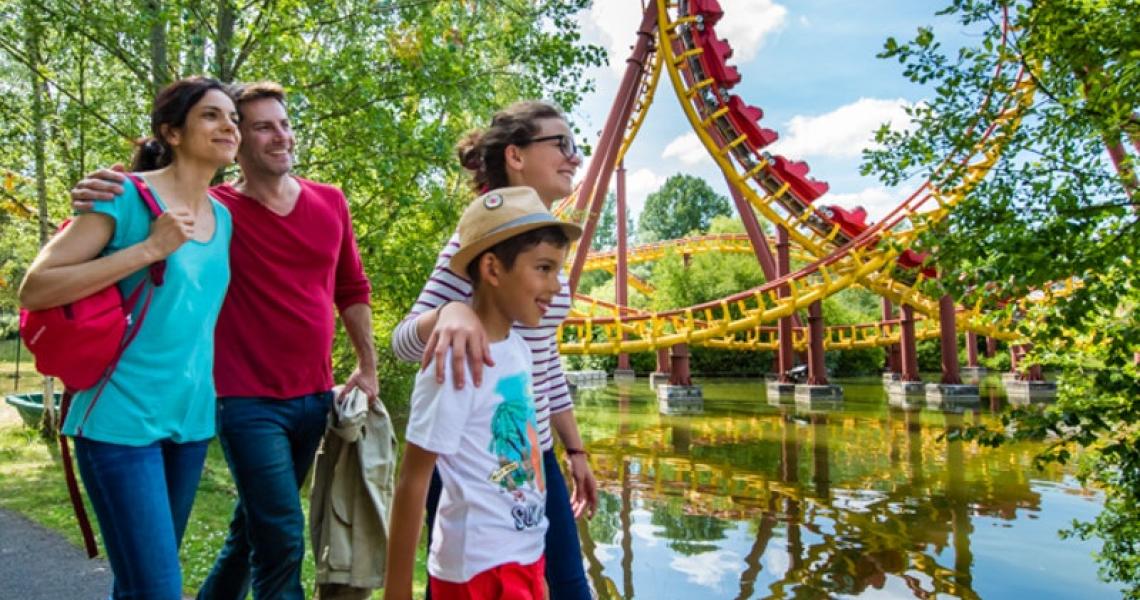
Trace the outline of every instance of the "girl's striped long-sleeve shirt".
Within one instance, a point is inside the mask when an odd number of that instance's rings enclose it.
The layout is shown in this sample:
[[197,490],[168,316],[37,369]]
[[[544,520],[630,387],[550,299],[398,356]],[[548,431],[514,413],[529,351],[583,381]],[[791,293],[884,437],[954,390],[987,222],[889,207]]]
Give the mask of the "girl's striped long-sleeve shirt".
[[[557,347],[556,330],[569,313],[571,302],[567,278],[560,273],[561,289],[537,327],[529,327],[515,323],[514,328],[531,348],[533,358],[532,377],[536,414],[541,446],[544,451],[553,448],[549,420],[550,415],[572,409],[570,394],[561,366]],[[415,321],[422,314],[451,301],[470,303],[473,289],[470,282],[447,268],[450,260],[459,247],[458,234],[454,234],[439,254],[433,271],[410,312],[396,327],[392,336],[392,348],[400,359],[408,361],[421,361],[426,344],[418,336]]]

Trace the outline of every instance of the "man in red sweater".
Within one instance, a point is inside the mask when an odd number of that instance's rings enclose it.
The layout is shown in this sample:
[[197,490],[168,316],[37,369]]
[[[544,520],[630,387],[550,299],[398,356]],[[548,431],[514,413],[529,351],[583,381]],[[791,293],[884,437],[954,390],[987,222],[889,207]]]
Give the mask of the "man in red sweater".
[[[300,581],[305,525],[298,491],[313,461],[333,398],[331,356],[337,308],[356,353],[357,366],[345,385],[345,392],[357,387],[375,402],[378,392],[370,303],[371,288],[362,267],[344,194],[337,188],[290,175],[295,139],[290,126],[282,88],[275,83],[247,84],[236,97],[242,141],[237,158],[243,177],[235,183],[218,185],[209,191],[232,212],[234,228],[230,251],[232,279],[217,325],[215,375],[218,398],[219,438],[239,493],[228,538],[198,596],[199,599],[244,599],[251,586],[256,599],[304,599]],[[89,200],[108,199],[121,192],[122,175],[104,169],[81,181],[71,196],[79,209]]]

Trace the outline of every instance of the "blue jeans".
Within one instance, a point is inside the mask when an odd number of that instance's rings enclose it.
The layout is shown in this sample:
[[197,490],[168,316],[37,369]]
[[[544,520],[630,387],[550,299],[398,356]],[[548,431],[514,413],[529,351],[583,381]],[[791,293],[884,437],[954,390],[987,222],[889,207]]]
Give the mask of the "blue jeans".
[[300,578],[304,549],[304,519],[299,491],[310,468],[325,430],[326,419],[333,397],[332,391],[285,399],[246,397],[219,398],[219,438],[239,495],[226,541],[198,595],[199,600],[241,600],[252,589],[254,598],[279,600],[304,599]]
[[[583,567],[583,560],[577,528],[570,504],[569,492],[554,450],[546,450],[543,454],[547,488],[546,503],[546,514],[549,524],[545,539],[546,578],[550,593],[550,600],[591,600],[591,595]],[[430,553],[432,531],[442,489],[442,482],[436,470],[433,474],[427,500],[427,548]],[[425,600],[431,600],[430,587],[425,591]]]
[[180,600],[182,591],[179,548],[189,516],[207,452],[208,441],[177,443],[168,440],[137,447],[102,442],[75,437],[75,454],[82,480],[100,527],[104,547],[114,575],[112,599]]

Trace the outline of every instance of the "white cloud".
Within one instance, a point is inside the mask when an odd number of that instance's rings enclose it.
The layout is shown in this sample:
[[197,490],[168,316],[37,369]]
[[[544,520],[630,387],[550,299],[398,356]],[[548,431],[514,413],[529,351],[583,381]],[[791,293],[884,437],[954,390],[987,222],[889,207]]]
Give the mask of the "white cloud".
[[803,27],[810,27],[811,23],[807,16],[801,15],[799,18],[799,24]]
[[859,156],[863,148],[872,146],[874,133],[883,122],[889,122],[894,129],[903,129],[911,124],[904,108],[911,105],[903,98],[892,99],[861,98],[855,102],[840,107],[828,113],[816,116],[797,115],[790,120],[784,129],[787,133],[768,149],[774,154],[781,154],[796,160],[812,156],[848,158]]
[[[649,194],[658,190],[665,183],[667,176],[658,174],[647,168],[640,168],[627,173],[626,185],[628,213],[636,223],[645,205],[646,199]],[[616,190],[616,182],[611,189]]]
[[874,186],[852,193],[829,193],[820,200],[825,203],[838,205],[845,208],[851,209],[861,205],[868,213],[868,222],[876,222],[880,220],[898,205],[901,200],[899,190],[891,190],[882,186]]
[[658,537],[662,534],[657,526],[649,524],[649,516],[642,521],[634,519],[633,525],[629,525],[629,534],[635,537],[648,548],[653,548],[658,542]]
[[774,543],[769,545],[768,551],[764,553],[763,559],[765,563],[765,569],[769,574],[769,576],[778,579],[782,578],[786,573],[790,567],[790,562],[787,551],[786,545]]
[[[594,2],[584,20],[601,34],[598,42],[606,48],[611,69],[620,73],[625,70],[626,60],[629,56],[632,45],[636,42],[638,25],[640,24],[642,13],[639,2],[608,0]],[[587,40],[591,42],[590,37],[587,32]]]
[[677,137],[665,146],[661,156],[666,159],[675,158],[685,165],[695,165],[704,162],[711,163],[711,159],[706,149],[696,134],[691,132]]
[[621,554],[618,546],[611,544],[596,544],[594,548],[594,555],[597,560],[602,563],[606,563],[616,559]]
[[701,586],[719,590],[721,581],[727,575],[736,573],[738,569],[741,558],[737,553],[729,550],[718,550],[690,556],[675,556],[672,560],[670,565],[672,569],[687,575],[688,581]]
[[[730,64],[739,66],[752,60],[769,37],[783,28],[787,18],[787,8],[770,0],[724,0],[720,3],[726,15],[716,26],[718,36],[727,40],[735,50]],[[586,16],[581,18],[586,40],[592,40],[590,29],[597,29],[600,43],[607,49],[610,65],[614,71],[623,72],[632,46],[636,41],[636,31],[642,16],[640,3],[627,0],[594,1]]]
[[753,60],[769,36],[781,30],[786,22],[788,11],[786,7],[769,0],[722,0],[721,5],[725,14],[721,21],[716,26],[717,34],[728,41],[735,50],[730,64],[741,65]]

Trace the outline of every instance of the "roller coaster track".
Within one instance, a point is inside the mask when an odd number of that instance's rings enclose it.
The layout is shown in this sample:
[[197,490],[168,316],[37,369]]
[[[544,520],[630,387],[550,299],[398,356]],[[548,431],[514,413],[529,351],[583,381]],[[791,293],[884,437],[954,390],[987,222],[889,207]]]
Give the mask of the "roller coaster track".
[[[714,253],[719,254],[745,254],[752,255],[754,251],[750,240],[746,234],[713,234],[639,245],[627,251],[627,260],[630,265],[659,261],[671,253],[688,256]],[[602,270],[616,276],[617,250],[590,253],[583,268],[584,272]],[[644,295],[649,296],[656,292],[652,285],[632,274],[627,274],[629,284]],[[808,262],[815,258],[802,252],[793,252],[792,257],[799,261]]]
[[[660,78],[662,63],[660,54],[652,49],[647,60],[649,68],[643,71],[641,79],[638,85],[638,96],[635,102],[630,118],[626,124],[622,142],[617,157],[617,164],[621,163],[629,149],[632,145],[645,120],[655,95]],[[552,207],[552,211],[557,217],[565,219],[570,217],[569,212],[579,196],[576,188],[570,195]]]
[[[757,125],[763,113],[727,91],[740,77],[724,62],[732,50],[716,37],[713,25],[720,16],[688,12],[693,6],[709,2],[682,2],[675,7],[658,0],[657,59],[668,71],[675,93],[695,133],[726,177],[762,217],[788,230],[790,239],[817,260],[799,271],[737,294],[695,306],[656,313],[569,318],[560,329],[561,352],[570,354],[640,352],[682,343],[733,347],[766,345],[760,326],[790,315],[851,285],[861,285],[897,304],[907,304],[926,317],[937,317],[938,303],[917,291],[927,274],[920,272],[909,282],[896,275],[900,260],[922,232],[945,217],[969,190],[987,175],[1024,111],[1031,104],[1034,90],[1024,70],[1019,71],[1011,85],[998,86],[1004,63],[998,63],[993,79],[998,98],[988,97],[979,110],[975,126],[981,130],[976,142],[958,156],[948,156],[935,172],[937,177],[947,170],[960,169],[963,177],[956,186],[942,191],[927,181],[880,222],[857,230],[845,226],[834,210],[812,204],[828,187],[808,177],[808,166],[763,152],[763,147],[776,140],[776,134]],[[1010,328],[983,322],[977,310],[960,311],[957,321],[961,328],[1008,341],[1016,337]],[[849,344],[887,344],[887,336],[851,335]],[[984,111],[994,101],[996,117],[984,124]],[[780,286],[787,286],[791,293],[783,299],[778,296]]]
[[[628,251],[629,265],[658,261],[671,254],[753,254],[751,242],[746,234],[713,234],[638,245]],[[824,347],[828,350],[846,350],[897,345],[901,338],[901,323],[898,319],[872,323],[828,326],[824,328]],[[734,335],[702,342],[700,346],[737,350],[776,350],[778,346],[778,331],[776,327],[761,326]],[[571,317],[596,319],[615,316],[646,315],[646,311],[628,308],[582,294],[575,294],[577,302],[571,312]],[[601,270],[614,274],[616,268],[616,251],[593,252],[587,259],[584,271]],[[937,319],[921,319],[916,321],[916,339],[936,339],[941,332]],[[796,351],[806,351],[808,343],[807,327],[792,327],[793,347]],[[1078,282],[1070,279],[1049,291],[1054,298],[1070,295]],[[642,280],[630,275],[630,284],[647,296],[655,290]],[[958,325],[965,328],[973,317],[972,311],[958,310]],[[793,253],[793,259],[807,262],[813,258],[805,252]],[[1034,295],[1026,300],[1041,300],[1043,296]]]
[[[627,262],[632,265],[661,260],[671,253],[679,255],[724,254],[740,254],[753,255],[753,250],[749,237],[745,234],[711,234],[706,235],[642,244],[629,249],[627,253]],[[613,271],[616,267],[616,250],[608,250],[591,253],[586,260],[584,271],[598,270]],[[803,252],[793,252],[792,259],[807,262],[815,260],[813,255]]]

